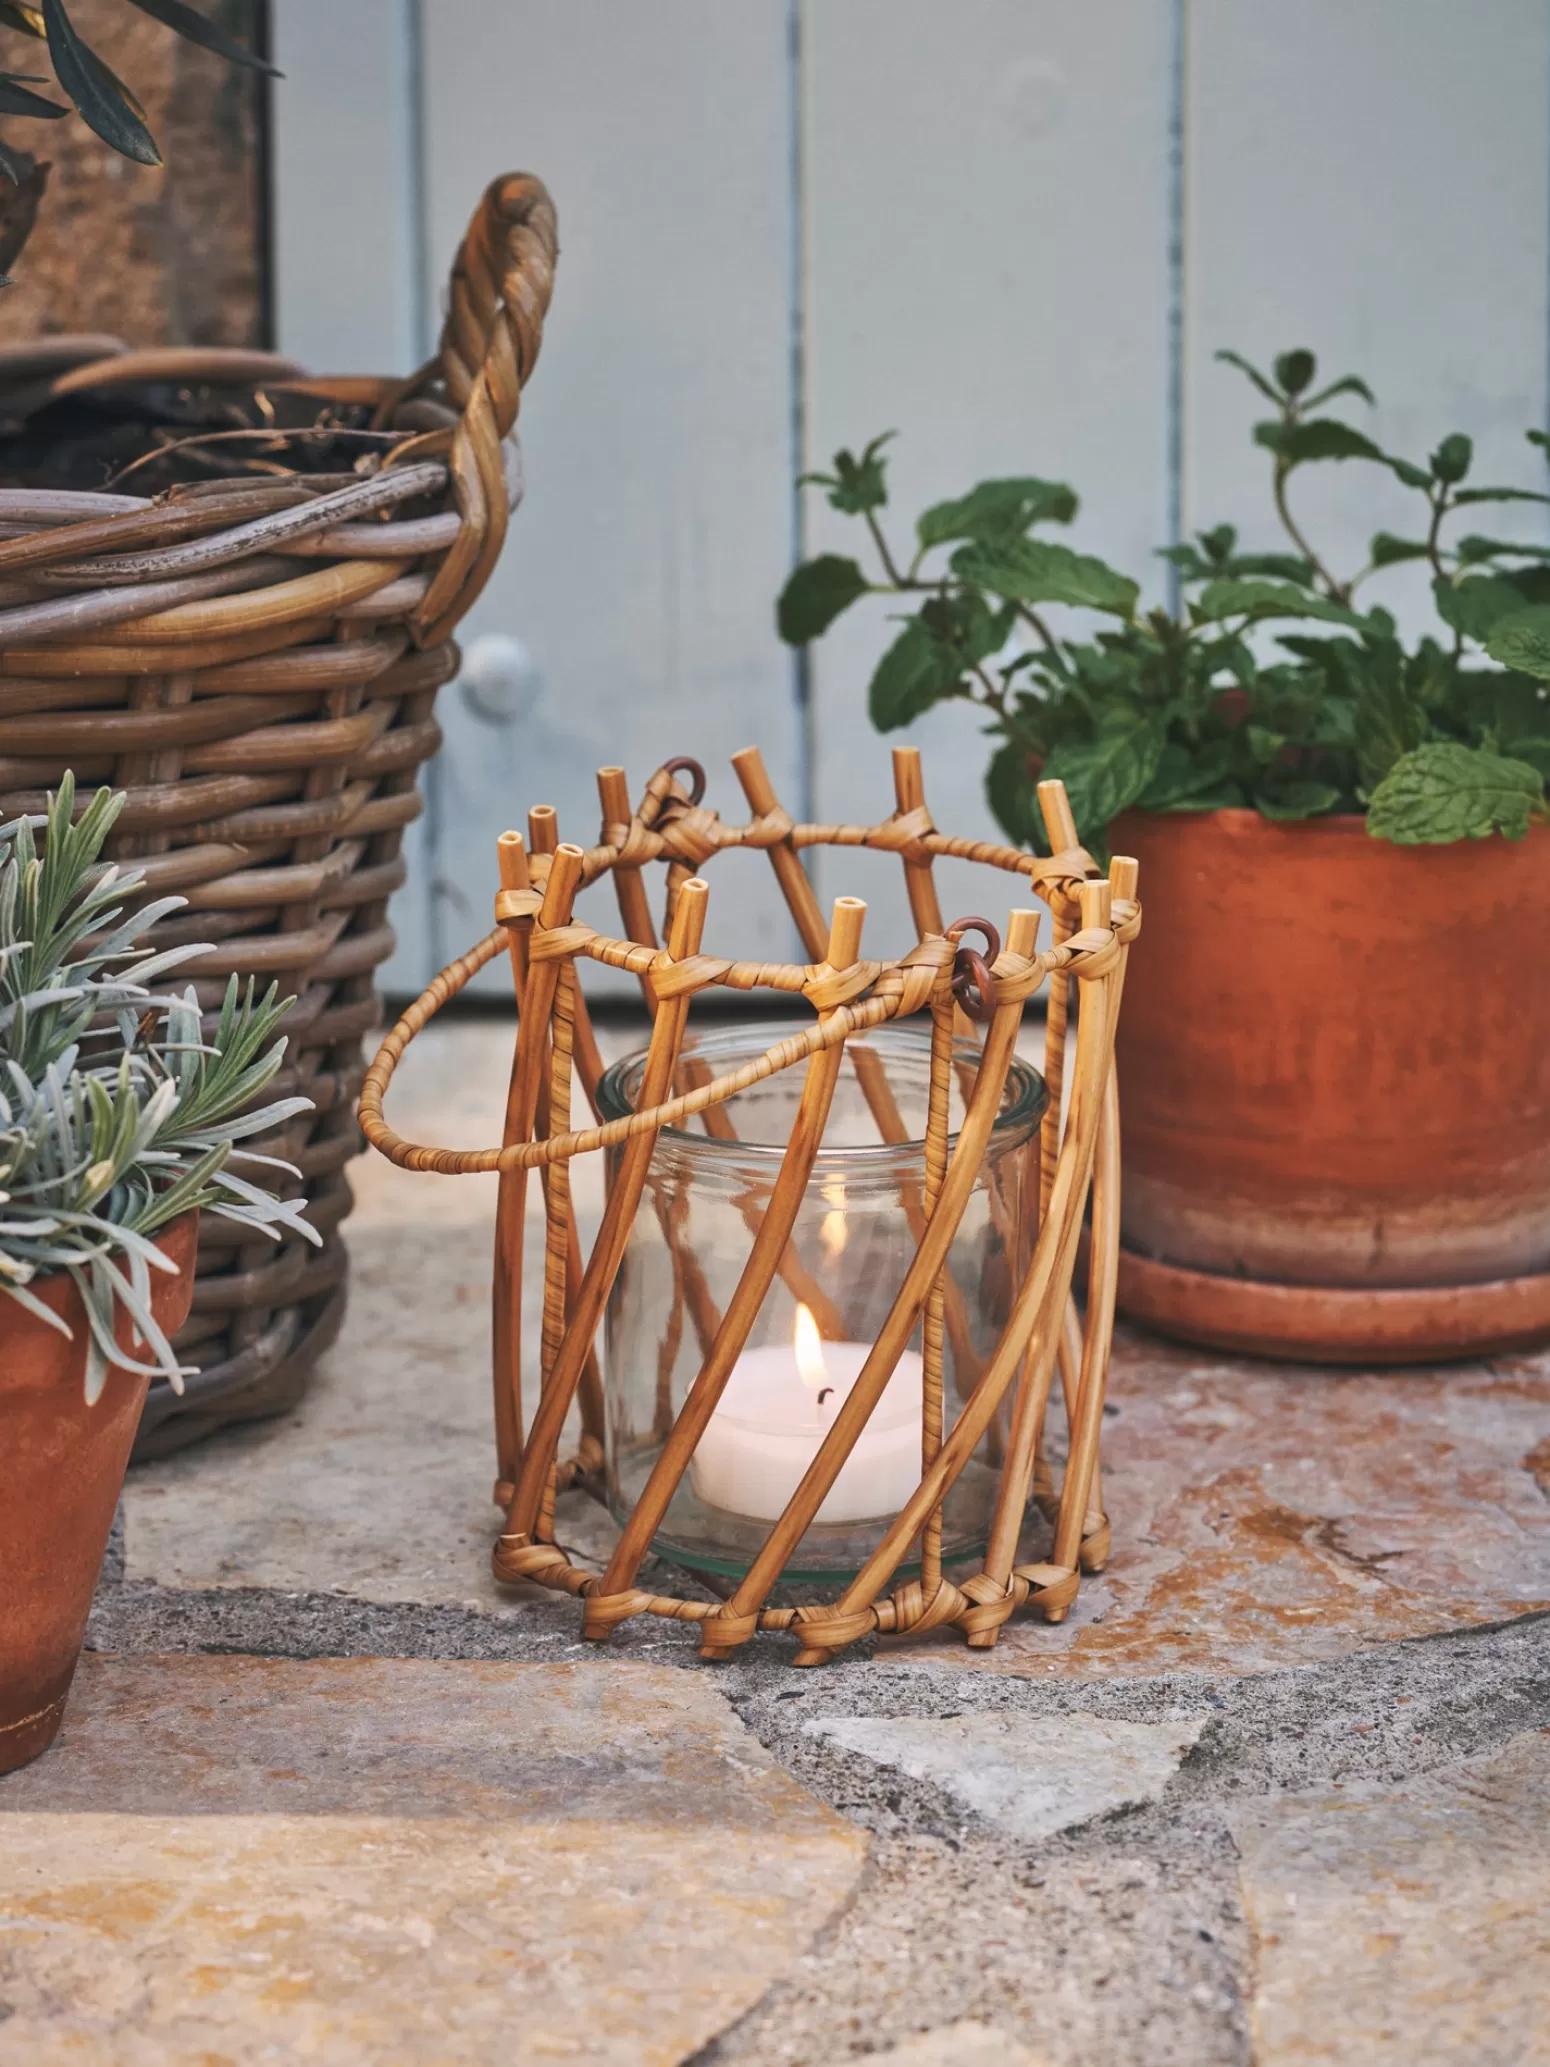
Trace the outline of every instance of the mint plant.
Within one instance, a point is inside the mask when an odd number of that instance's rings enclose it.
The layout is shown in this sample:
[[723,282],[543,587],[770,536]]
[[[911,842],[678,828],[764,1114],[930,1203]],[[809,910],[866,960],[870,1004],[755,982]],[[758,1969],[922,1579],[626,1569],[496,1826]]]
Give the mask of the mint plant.
[[[1459,519],[1476,506],[1550,501],[1538,488],[1471,485],[1472,441],[1458,433],[1444,438],[1425,465],[1386,453],[1332,405],[1372,404],[1371,389],[1353,374],[1318,387],[1312,352],[1283,353],[1268,374],[1234,352],[1220,352],[1275,410],[1252,433],[1268,455],[1270,500],[1288,549],[1242,551],[1234,528],[1224,524],[1161,552],[1178,570],[1181,612],[1142,607],[1137,582],[1046,533],[1075,519],[1079,503],[1071,487],[1032,476],[990,480],[918,517],[911,553],[896,554],[884,529],[888,433],[857,454],[837,453],[831,473],[802,477],[867,528],[875,571],[841,554],[821,554],[794,569],[777,603],[777,630],[789,644],[807,645],[865,594],[888,594],[908,607],[869,684],[869,714],[883,732],[906,726],[936,704],[957,700],[977,706],[994,741],[986,794],[1009,837],[1031,845],[1042,838],[1034,784],[1045,776],[1064,780],[1083,837],[1101,848],[1108,821],[1133,804],[1155,812],[1249,806],[1276,821],[1363,812],[1372,835],[1407,845],[1523,833],[1544,815],[1550,741],[1550,548],[1459,530]],[[1384,467],[1418,498],[1409,535],[1375,534],[1361,569],[1341,577],[1309,538],[1293,506],[1294,477],[1308,465],[1346,462]],[[1408,561],[1429,569],[1437,623],[1407,648],[1390,613],[1363,593],[1377,576]]]

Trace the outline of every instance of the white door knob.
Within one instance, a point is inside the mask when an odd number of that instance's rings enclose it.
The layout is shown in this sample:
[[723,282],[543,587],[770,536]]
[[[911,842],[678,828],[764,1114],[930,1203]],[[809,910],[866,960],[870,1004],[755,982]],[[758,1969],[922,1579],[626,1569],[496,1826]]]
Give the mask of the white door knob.
[[508,633],[484,633],[472,641],[462,656],[459,684],[465,705],[484,722],[505,726],[519,721],[535,706],[542,689],[542,677],[532,654],[520,640]]

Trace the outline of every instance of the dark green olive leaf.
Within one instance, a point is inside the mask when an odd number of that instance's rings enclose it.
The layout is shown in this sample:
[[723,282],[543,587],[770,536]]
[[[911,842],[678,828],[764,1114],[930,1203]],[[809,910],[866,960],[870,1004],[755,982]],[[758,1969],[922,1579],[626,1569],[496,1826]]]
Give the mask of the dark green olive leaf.
[[179,36],[234,63],[252,68],[274,77],[281,76],[273,65],[257,53],[230,38],[213,22],[179,0],[131,0],[131,4],[149,16],[175,31]]
[[1445,437],[1431,457],[1431,467],[1434,478],[1451,486],[1464,479],[1472,462],[1473,452],[1472,440],[1465,435],[1456,433]]
[[985,793],[993,815],[1011,840],[1022,846],[1033,847],[1039,844],[1043,828],[1037,797],[1036,778],[1030,766],[1030,747],[1019,739],[1007,739],[996,751],[988,766],[985,779]]
[[1032,524],[1042,521],[1070,522],[1076,515],[1079,500],[1069,486],[1029,476],[983,481],[964,497],[934,505],[923,513],[917,524],[918,540],[923,550],[959,538],[991,543],[1024,534]]
[[1045,764],[1043,779],[1064,781],[1080,835],[1100,837],[1109,822],[1143,795],[1157,770],[1164,742],[1159,727],[1139,714],[1129,724],[1109,730],[1093,740],[1067,742],[1057,747]]
[[1255,440],[1275,453],[1286,469],[1316,461],[1361,459],[1389,465],[1388,457],[1373,442],[1351,426],[1335,418],[1315,418],[1289,423],[1278,421],[1259,423],[1254,430]]
[[1025,604],[1062,603],[1106,612],[1128,619],[1133,616],[1140,587],[1096,558],[1081,555],[1062,545],[1029,538],[1015,538],[993,545],[969,543],[952,555],[951,567],[964,581]]
[[1492,659],[1521,674],[1550,682],[1550,608],[1537,607],[1502,615],[1491,626],[1485,640],[1486,651]]
[[136,162],[158,167],[162,162],[160,152],[131,94],[76,34],[60,0],[43,0],[43,16],[57,81],[90,128],[115,150]]
[[1284,392],[1290,396],[1301,394],[1313,380],[1316,370],[1315,354],[1305,349],[1296,349],[1275,358],[1274,373]]
[[46,39],[46,29],[41,11],[37,6],[18,4],[18,0],[0,0],[0,26],[16,29],[23,33],[41,40]]
[[4,150],[0,147],[0,175],[19,186],[21,182],[20,174],[14,162]]
[[1296,777],[1273,791],[1256,791],[1252,800],[1255,809],[1265,818],[1274,821],[1297,821],[1333,812],[1342,799],[1342,791],[1337,787],[1312,779]]
[[1513,487],[1481,487],[1462,490],[1450,500],[1457,506],[1489,502],[1504,502],[1519,501],[1550,505],[1550,495]]
[[1385,462],[1404,485],[1417,489],[1429,489],[1431,484],[1431,475],[1426,470],[1400,458],[1389,456]]
[[1438,580],[1433,583],[1433,593],[1438,613],[1446,624],[1464,636],[1479,642],[1485,641],[1499,619],[1522,610],[1527,600],[1522,590],[1504,577],[1491,575],[1469,577],[1460,581]]
[[1419,747],[1399,760],[1370,797],[1366,826],[1371,836],[1400,844],[1444,844],[1467,838],[1485,838],[1497,829],[1513,840],[1524,836],[1531,816],[1542,814],[1544,804],[1543,778],[1530,763],[1450,742],[1433,742]]
[[1241,614],[1254,618],[1294,617],[1311,618],[1345,625],[1358,630],[1367,630],[1367,621],[1356,612],[1288,584],[1259,580],[1219,580],[1209,585],[1198,598],[1196,607],[1203,621],[1218,621]]
[[1265,397],[1273,402],[1281,402],[1282,396],[1268,378],[1239,353],[1228,349],[1221,349],[1214,354],[1215,360],[1232,365],[1247,376],[1253,384]]
[[14,74],[0,74],[0,113],[53,120],[66,116],[69,112],[68,108],[30,91]]
[[1373,536],[1370,546],[1371,565],[1376,568],[1427,557],[1428,549],[1424,541],[1402,539],[1384,531]]
[[855,561],[838,555],[822,555],[799,565],[788,578],[777,603],[777,631],[787,644],[803,645],[818,637],[869,588],[866,576]]

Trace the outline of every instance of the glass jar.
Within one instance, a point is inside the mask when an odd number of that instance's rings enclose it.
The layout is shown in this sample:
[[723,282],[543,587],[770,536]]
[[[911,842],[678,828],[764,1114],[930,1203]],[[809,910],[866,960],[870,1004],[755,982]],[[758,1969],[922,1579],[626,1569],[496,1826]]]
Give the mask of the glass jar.
[[[657,1553],[679,1565],[734,1579],[743,1575],[808,1465],[900,1288],[924,1227],[924,1136],[929,1084],[930,1026],[885,1026],[848,1040],[827,1126],[783,1262],[653,1544]],[[607,1499],[620,1522],[632,1511],[731,1298],[772,1194],[806,1076],[799,1063],[660,1136],[606,1316]],[[943,1369],[945,1426],[949,1429],[998,1342],[1037,1232],[1038,1124],[1047,1099],[1042,1078],[1014,1058],[984,1161],[949,1253]],[[789,1581],[844,1581],[859,1569],[921,1477],[920,1327],[835,1484],[781,1576]],[[1003,1413],[946,1497],[943,1562],[979,1557],[985,1545],[1007,1430]],[[689,1038],[678,1060],[672,1094],[696,1088],[752,1059],[792,1031],[790,1023],[742,1025]],[[614,1064],[599,1086],[604,1121],[634,1111],[644,1070],[644,1051]],[[979,1067],[975,1045],[955,1045],[950,1147]],[[887,1142],[875,1117],[889,1099],[909,1139]]]

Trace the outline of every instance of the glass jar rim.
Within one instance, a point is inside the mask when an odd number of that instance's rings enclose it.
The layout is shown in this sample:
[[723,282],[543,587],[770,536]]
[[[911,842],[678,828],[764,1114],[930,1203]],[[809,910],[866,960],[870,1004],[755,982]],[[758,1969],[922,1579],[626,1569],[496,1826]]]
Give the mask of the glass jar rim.
[[[996,1157],[1030,1139],[1048,1104],[1048,1088],[1042,1075],[1015,1054],[1008,1069],[1002,1107],[993,1123],[988,1153]],[[660,1129],[659,1142],[713,1165],[741,1161],[779,1165],[788,1143],[719,1138],[683,1127],[667,1126]],[[732,1058],[750,1059],[791,1034],[791,1022],[753,1021],[699,1036],[680,1051],[710,1059],[720,1053],[725,1067],[736,1066]],[[818,1169],[844,1167],[883,1174],[892,1161],[907,1170],[917,1167],[925,1148],[924,1136],[897,1143],[881,1142],[819,1147],[814,1163]],[[605,1071],[597,1086],[600,1117],[604,1123],[631,1116],[648,1052],[643,1047],[619,1059]],[[847,1050],[857,1041],[928,1059],[932,1037],[925,1027],[886,1024],[850,1038]],[[953,1045],[953,1062],[977,1065],[981,1051],[975,1041],[959,1038]],[[957,1143],[956,1128],[948,1136],[949,1153]]]

